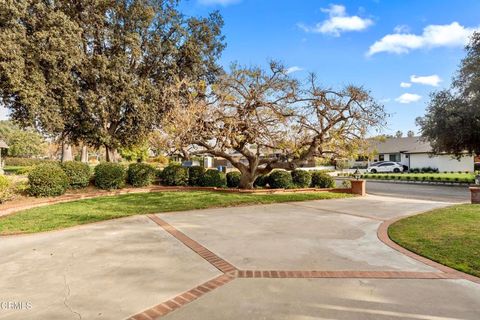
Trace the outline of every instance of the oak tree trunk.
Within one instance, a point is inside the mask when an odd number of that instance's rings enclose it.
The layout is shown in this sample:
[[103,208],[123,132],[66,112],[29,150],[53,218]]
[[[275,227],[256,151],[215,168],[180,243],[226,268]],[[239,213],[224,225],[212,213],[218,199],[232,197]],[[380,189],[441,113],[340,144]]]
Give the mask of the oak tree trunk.
[[106,161],[109,162],[116,162],[118,161],[117,157],[117,153],[116,149],[106,146]]
[[81,162],[86,163],[88,163],[88,149],[86,145],[83,145],[81,149]]
[[73,161],[72,146],[69,144],[65,142],[62,142],[62,149],[61,158],[61,162],[72,161]]
[[241,172],[241,175],[239,187],[241,189],[252,189],[254,188],[254,184],[256,177],[256,175],[254,175],[249,172]]

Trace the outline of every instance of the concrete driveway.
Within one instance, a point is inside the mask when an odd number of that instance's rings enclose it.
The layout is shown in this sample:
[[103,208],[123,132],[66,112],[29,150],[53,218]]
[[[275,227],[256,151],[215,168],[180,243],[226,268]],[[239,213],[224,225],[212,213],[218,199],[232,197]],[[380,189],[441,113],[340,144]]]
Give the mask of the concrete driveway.
[[33,235],[0,238],[0,302],[25,302],[20,309],[7,308],[0,304],[0,319],[207,319],[429,319],[480,319],[480,285],[413,259],[389,247],[377,238],[377,229],[384,220],[448,205],[448,203],[372,196],[360,198],[203,210],[134,217],[88,225],[62,231]]

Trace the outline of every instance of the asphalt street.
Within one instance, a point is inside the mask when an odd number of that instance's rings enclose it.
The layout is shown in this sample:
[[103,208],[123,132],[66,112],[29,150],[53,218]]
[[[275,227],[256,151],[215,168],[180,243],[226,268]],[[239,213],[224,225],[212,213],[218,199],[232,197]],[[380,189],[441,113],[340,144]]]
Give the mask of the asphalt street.
[[[467,186],[455,186],[433,185],[427,185],[409,184],[385,182],[381,182],[367,181],[367,193],[369,194],[403,198],[437,201],[448,202],[470,202],[470,193]],[[337,185],[341,185],[342,181],[337,181]]]

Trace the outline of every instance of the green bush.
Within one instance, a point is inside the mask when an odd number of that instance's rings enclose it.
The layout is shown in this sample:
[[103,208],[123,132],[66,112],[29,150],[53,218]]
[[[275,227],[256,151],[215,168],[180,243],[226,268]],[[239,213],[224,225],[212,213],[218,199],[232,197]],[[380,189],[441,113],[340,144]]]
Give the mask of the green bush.
[[69,182],[69,187],[75,189],[87,187],[90,181],[91,173],[90,167],[86,164],[81,162],[73,161],[69,161],[61,164],[62,169],[66,174],[68,178]]
[[125,168],[120,164],[107,162],[103,162],[96,166],[94,170],[94,176],[95,184],[98,188],[107,190],[116,189],[122,188],[125,184],[126,176]]
[[148,164],[144,163],[133,163],[129,165],[127,172],[127,179],[129,184],[135,187],[140,187],[147,186],[153,183],[155,176],[156,171],[154,167]]
[[303,170],[298,170],[298,169],[291,172],[292,180],[294,185],[299,188],[308,188],[311,184],[312,177],[310,173],[310,172]]
[[188,183],[188,169],[176,163],[172,163],[163,169],[160,175],[160,180],[162,185],[169,186],[186,186]]
[[312,173],[312,180],[311,185],[312,187],[321,188],[334,188],[335,186],[335,182],[332,176],[328,175],[326,172],[320,171],[316,171]]
[[64,194],[69,184],[69,180],[66,174],[58,164],[52,163],[43,163],[45,164],[40,164],[33,168],[29,174],[28,177],[29,184],[28,193],[33,196],[39,197],[56,196]]
[[9,157],[5,158],[5,166],[33,166],[45,163],[53,163],[56,161],[45,159],[26,158],[16,157]]
[[3,203],[9,200],[13,197],[14,193],[11,182],[6,176],[0,175],[0,203]]
[[289,172],[285,171],[277,170],[272,172],[271,172],[269,176],[268,177],[268,183],[269,187],[274,189],[285,188],[291,188],[293,185],[292,175]]
[[257,187],[266,187],[268,183],[268,175],[264,174],[266,175],[260,175],[255,179],[254,186]]
[[227,187],[232,188],[239,188],[240,184],[241,177],[241,173],[237,171],[234,171],[227,173],[226,177]]
[[188,185],[193,186],[200,186],[200,180],[201,176],[205,173],[205,168],[201,166],[192,166],[188,168]]
[[204,187],[225,187],[227,182],[226,180],[226,176],[224,173],[214,169],[209,169],[201,176],[200,181],[200,185]]

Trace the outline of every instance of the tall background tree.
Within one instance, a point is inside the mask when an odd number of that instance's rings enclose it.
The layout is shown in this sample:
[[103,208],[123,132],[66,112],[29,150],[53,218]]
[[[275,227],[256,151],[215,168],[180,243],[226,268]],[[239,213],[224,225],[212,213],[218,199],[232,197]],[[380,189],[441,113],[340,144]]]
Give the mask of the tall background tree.
[[8,152],[8,156],[15,157],[35,157],[47,155],[47,145],[45,139],[38,133],[31,129],[22,129],[10,121],[0,121],[0,137],[6,142],[9,147]]
[[222,71],[216,62],[224,47],[221,31],[223,23],[221,16],[215,12],[205,18],[187,17],[178,11],[178,1],[174,0],[54,1],[29,0],[7,1],[0,4],[0,40],[3,45],[0,52],[0,95],[4,104],[10,109],[13,119],[25,126],[33,126],[39,130],[72,143],[83,143],[96,147],[106,147],[108,161],[113,161],[118,148],[127,148],[145,140],[170,104],[170,97],[162,90],[173,82],[186,76],[195,81],[209,83]]
[[475,32],[472,37],[470,42],[466,47],[466,57],[462,60],[460,68],[452,84],[450,89],[440,91],[433,93],[425,116],[417,119],[417,123],[421,128],[421,132],[423,137],[430,141],[435,152],[446,152],[455,154],[459,156],[465,152],[471,153],[480,154],[480,32]]
[[186,157],[198,154],[208,154],[226,159],[241,172],[240,188],[252,188],[256,178],[277,168],[294,169],[317,157],[341,157],[354,154],[364,142],[368,129],[380,125],[385,117],[383,107],[374,101],[368,91],[359,87],[349,86],[337,91],[319,87],[314,76],[310,77],[308,83],[304,86],[288,75],[285,68],[277,62],[271,62],[269,71],[258,68],[245,68],[234,65],[230,73],[221,77],[218,83],[204,91],[192,90],[188,99],[182,101],[165,116],[163,127],[169,139],[164,140],[171,143],[171,150],[178,150]]

